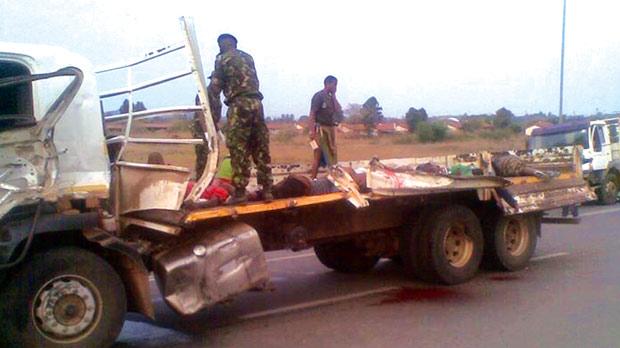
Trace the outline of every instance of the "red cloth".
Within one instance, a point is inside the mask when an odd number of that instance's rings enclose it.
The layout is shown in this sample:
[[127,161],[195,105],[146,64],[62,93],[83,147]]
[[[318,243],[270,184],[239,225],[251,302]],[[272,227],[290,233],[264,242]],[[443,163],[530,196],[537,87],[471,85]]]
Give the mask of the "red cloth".
[[[229,180],[219,178],[221,179],[214,179],[211,185],[204,190],[200,198],[208,200],[214,198],[218,198],[222,202],[226,200],[229,196],[229,193],[226,188],[223,184],[230,184]],[[186,198],[192,190],[196,182],[194,181],[190,181],[187,186],[187,189],[185,194]]]

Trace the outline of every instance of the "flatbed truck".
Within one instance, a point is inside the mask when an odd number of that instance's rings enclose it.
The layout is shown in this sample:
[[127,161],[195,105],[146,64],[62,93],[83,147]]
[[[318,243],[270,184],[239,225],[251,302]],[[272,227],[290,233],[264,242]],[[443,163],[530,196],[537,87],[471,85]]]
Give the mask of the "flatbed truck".
[[[154,277],[166,303],[180,315],[187,316],[229,300],[247,290],[271,287],[265,253],[273,250],[313,248],[322,264],[338,272],[364,272],[372,268],[380,258],[399,258],[405,274],[426,281],[450,285],[464,282],[474,277],[481,264],[509,271],[523,269],[534,252],[545,210],[592,200],[595,195],[582,178],[580,158],[575,149],[550,149],[542,153],[521,152],[517,154],[527,165],[559,173],[547,182],[532,176],[502,177],[494,175],[490,153],[359,162],[351,166],[366,179],[363,186],[353,178],[345,162],[328,173],[329,186],[300,195],[233,206],[191,208],[212,181],[219,161],[219,135],[210,113],[201,59],[191,19],[181,18],[185,42],[161,49],[130,63],[94,71],[86,60],[59,48],[0,43],[0,273],[0,338],[6,346],[45,347],[98,347],[111,345],[120,333],[127,310],[155,319],[148,278]],[[141,163],[130,156],[132,145],[153,147],[201,145],[209,149],[204,172],[198,173],[192,189],[186,193],[193,171],[187,166]],[[200,104],[133,111],[133,93],[186,76],[195,79]],[[198,138],[138,138],[131,129],[141,121],[163,114],[190,114],[203,118],[205,136]],[[190,69],[147,81],[133,81],[132,72],[138,65],[175,53],[187,52]],[[476,168],[479,175],[462,177],[393,170],[398,167],[417,165],[431,160],[447,167],[458,163]],[[96,75],[126,69],[128,86],[104,92],[97,91]],[[105,115],[100,108],[101,100],[127,94],[130,106],[123,114]],[[124,124],[122,134],[106,134],[109,124]],[[279,180],[292,174],[289,167],[274,170]]]

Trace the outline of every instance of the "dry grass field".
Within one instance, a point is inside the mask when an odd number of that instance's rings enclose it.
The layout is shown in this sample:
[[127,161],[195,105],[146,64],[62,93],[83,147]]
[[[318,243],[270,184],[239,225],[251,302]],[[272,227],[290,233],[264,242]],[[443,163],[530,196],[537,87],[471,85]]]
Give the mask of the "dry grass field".
[[[377,156],[384,159],[388,158],[421,157],[467,153],[483,150],[496,151],[525,148],[525,138],[518,135],[506,139],[494,140],[477,138],[448,140],[436,143],[401,143],[398,135],[383,135],[375,137],[362,137],[352,138],[341,136],[337,137],[338,157],[340,161],[364,160]],[[307,163],[311,161],[312,155],[307,136],[299,135],[287,141],[278,141],[277,137],[272,138],[270,145],[273,163]]]
[[[525,148],[525,137],[521,134],[511,134],[510,136],[493,138],[472,134],[465,136],[458,136],[438,143],[419,143],[414,136],[409,134],[401,135],[383,135],[371,137],[337,135],[338,155],[340,161],[364,160],[377,156],[383,159],[391,158],[422,157],[466,153],[484,150],[496,151]],[[312,154],[307,135],[292,132],[287,134],[275,134],[270,137],[270,147],[273,164],[279,164],[298,163],[302,164],[311,162]],[[161,145],[131,144],[127,150],[125,158],[132,161],[145,162],[149,153],[154,151],[161,152],[168,164],[177,165],[193,168],[195,161],[194,145]],[[191,133],[186,129],[148,131],[136,129],[132,136],[154,138],[191,138]],[[221,146],[222,153],[227,153],[226,147]]]

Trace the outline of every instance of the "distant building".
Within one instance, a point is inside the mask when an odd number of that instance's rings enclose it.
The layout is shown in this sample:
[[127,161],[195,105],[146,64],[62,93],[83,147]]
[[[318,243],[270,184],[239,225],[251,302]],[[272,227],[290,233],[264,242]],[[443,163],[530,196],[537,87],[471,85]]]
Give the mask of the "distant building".
[[386,134],[403,133],[408,131],[407,125],[403,122],[389,122],[385,123],[378,123],[376,127],[377,132],[380,134]]
[[452,117],[451,117],[444,120],[444,123],[450,132],[457,132],[461,131],[463,127],[462,124],[459,119]]
[[337,131],[343,134],[354,135],[363,135],[367,134],[367,131],[366,127],[362,124],[346,124],[342,123],[337,126]]
[[526,136],[531,136],[532,132],[536,129],[542,128],[546,128],[552,126],[553,126],[553,124],[549,122],[545,121],[539,121],[535,122],[531,125],[525,129],[525,132]]

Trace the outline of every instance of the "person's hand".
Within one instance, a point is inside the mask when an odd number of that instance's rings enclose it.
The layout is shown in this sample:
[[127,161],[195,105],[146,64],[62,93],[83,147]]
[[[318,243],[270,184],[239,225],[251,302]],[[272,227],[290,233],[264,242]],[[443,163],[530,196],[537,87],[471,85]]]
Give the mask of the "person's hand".
[[309,137],[311,141],[314,140],[316,140],[316,131],[312,131],[309,133]]

